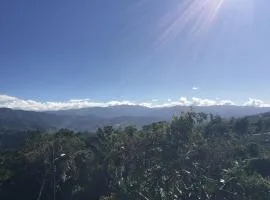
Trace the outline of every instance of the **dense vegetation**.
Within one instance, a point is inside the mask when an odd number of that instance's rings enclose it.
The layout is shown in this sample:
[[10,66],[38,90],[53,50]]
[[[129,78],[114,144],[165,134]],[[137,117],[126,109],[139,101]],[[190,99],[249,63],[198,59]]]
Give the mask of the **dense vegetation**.
[[262,200],[270,199],[270,151],[267,133],[262,133],[269,131],[268,116],[225,120],[218,116],[208,115],[201,113],[188,112],[178,117],[174,117],[171,122],[159,122],[148,125],[139,130],[132,126],[114,129],[110,126],[99,129],[94,134],[84,133],[77,133],[67,130],[61,130],[54,134],[43,132],[24,133],[20,135],[1,136],[0,173],[0,199],[16,200],[21,199],[32,200],[36,199],[43,200],[53,199],[64,200],[163,200],[191,199],[230,200]]

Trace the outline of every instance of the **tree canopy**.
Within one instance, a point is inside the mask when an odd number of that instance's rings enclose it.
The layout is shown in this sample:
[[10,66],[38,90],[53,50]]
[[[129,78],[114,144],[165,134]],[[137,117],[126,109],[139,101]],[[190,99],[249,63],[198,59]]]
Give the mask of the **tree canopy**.
[[26,133],[16,143],[2,146],[0,156],[0,199],[18,200],[16,199],[41,200],[53,199],[66,200],[179,200],[188,199],[217,200],[265,200],[270,198],[270,167],[268,135],[261,132],[267,127],[262,119],[251,121],[247,118],[226,120],[220,117],[201,113],[188,112],[174,117],[171,122],[157,122],[138,129],[133,126],[115,128],[108,126],[99,129],[94,133],[77,133],[67,130],[61,130],[53,134],[45,131]]

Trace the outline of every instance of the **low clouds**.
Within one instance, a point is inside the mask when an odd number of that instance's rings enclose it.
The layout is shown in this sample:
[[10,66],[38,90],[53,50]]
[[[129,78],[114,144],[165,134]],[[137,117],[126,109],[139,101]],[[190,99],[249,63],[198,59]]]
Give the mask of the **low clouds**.
[[[99,102],[88,99],[72,99],[67,101],[59,102],[49,102],[51,101],[42,102],[31,100],[26,100],[6,95],[0,95],[0,107],[5,107],[15,109],[29,110],[36,111],[51,111],[60,110],[75,109],[93,107],[103,107],[125,105],[136,105],[148,107],[153,108],[167,107],[178,106],[205,106],[228,105],[236,105],[231,100],[211,99],[207,99],[194,97],[190,99],[186,97],[181,97],[177,100],[168,99],[167,103],[165,102],[153,100],[149,102],[141,102],[123,101],[119,101]],[[254,99],[250,98],[240,106],[266,107],[270,107],[270,105],[258,99]]]
[[199,98],[194,97],[190,99],[189,99],[186,97],[182,97],[177,101],[172,101],[172,100],[166,103],[155,106],[153,107],[164,107],[181,106],[207,106],[224,105],[235,105],[232,101],[228,100],[215,100]]
[[268,104],[263,101],[259,99],[249,98],[249,99],[248,101],[244,103],[244,106],[261,107],[270,107],[270,104]]
[[221,106],[222,105],[235,105],[234,102],[233,102],[230,100],[219,100]]
[[6,95],[0,95],[0,103],[3,102],[12,101],[17,99],[17,98]]
[[30,100],[25,100],[5,95],[0,95],[0,107],[5,107],[15,109],[29,110],[38,111],[49,111],[73,109],[77,109],[91,107],[104,107],[122,105],[137,105],[129,101],[112,101],[104,103],[91,101],[90,99],[72,100],[65,101],[61,102],[51,102],[47,101],[45,102],[41,102]]

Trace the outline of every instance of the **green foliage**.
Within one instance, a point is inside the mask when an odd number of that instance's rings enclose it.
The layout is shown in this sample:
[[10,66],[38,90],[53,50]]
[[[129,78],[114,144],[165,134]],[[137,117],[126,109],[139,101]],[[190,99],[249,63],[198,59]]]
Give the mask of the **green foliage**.
[[236,120],[234,124],[233,125],[233,131],[238,134],[241,135],[243,135],[248,134],[248,130],[249,122],[247,118],[244,118]]
[[95,134],[75,133],[68,130],[61,130],[54,134],[40,132],[28,134],[22,141],[23,145],[18,146],[15,150],[2,151],[0,155],[0,199],[52,199],[54,188],[56,199],[93,200],[171,200],[184,199],[221,200],[245,200],[258,199],[265,200],[270,198],[270,166],[268,145],[260,134],[247,137],[250,130],[257,126],[257,130],[262,130],[261,123],[250,123],[249,118],[225,120],[218,116],[189,112],[174,117],[171,123],[165,122],[158,122],[145,126],[141,129],[131,126],[116,129],[111,126],[99,128]]

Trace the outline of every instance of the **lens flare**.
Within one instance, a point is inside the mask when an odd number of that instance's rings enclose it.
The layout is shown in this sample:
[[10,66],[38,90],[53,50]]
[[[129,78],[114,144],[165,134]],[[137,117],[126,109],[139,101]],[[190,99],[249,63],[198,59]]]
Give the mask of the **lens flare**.
[[171,40],[173,40],[184,30],[188,30],[188,34],[197,35],[201,34],[209,29],[215,20],[221,9],[224,4],[224,0],[188,0],[181,3],[171,12],[162,20],[162,24],[163,30],[161,35],[158,39],[157,43],[160,45],[164,44]]

